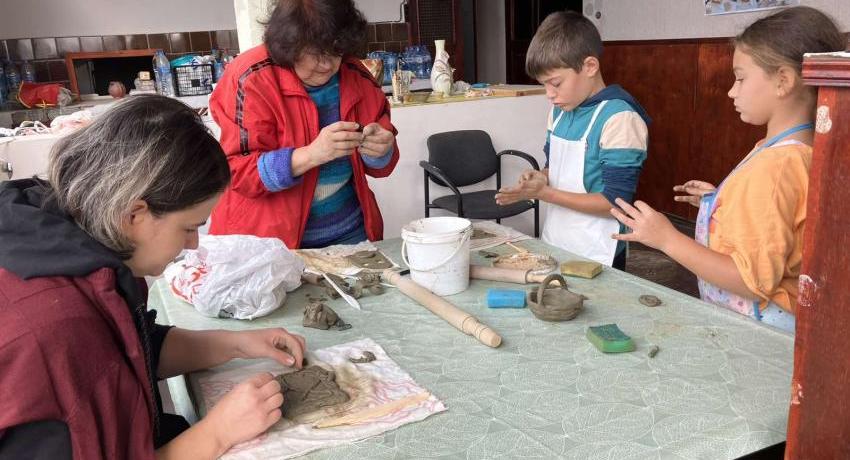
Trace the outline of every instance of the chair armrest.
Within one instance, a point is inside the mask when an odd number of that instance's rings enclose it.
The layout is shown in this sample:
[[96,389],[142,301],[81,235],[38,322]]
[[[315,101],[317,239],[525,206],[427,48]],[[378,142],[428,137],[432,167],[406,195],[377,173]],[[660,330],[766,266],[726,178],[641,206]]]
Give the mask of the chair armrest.
[[430,176],[432,180],[435,178],[442,182],[446,187],[450,188],[458,200],[458,208],[459,214],[462,214],[463,204],[461,192],[459,190],[447,177],[445,173],[439,168],[429,163],[428,161],[423,160],[418,163],[426,172]]
[[526,160],[534,169],[539,171],[540,169],[539,165],[536,159],[530,155],[521,151],[515,150],[505,150],[498,153],[497,156],[501,158],[504,154],[505,155],[515,156]]

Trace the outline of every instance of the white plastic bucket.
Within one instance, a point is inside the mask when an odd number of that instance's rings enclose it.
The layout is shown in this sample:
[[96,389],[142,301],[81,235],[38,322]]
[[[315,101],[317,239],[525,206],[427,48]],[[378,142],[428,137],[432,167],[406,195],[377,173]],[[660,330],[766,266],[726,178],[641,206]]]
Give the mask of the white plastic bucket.
[[470,240],[473,231],[471,221],[456,217],[431,217],[414,221],[403,227],[401,233],[402,241],[402,258],[410,269],[413,281],[438,295],[445,296],[460,293],[467,289],[469,284]]

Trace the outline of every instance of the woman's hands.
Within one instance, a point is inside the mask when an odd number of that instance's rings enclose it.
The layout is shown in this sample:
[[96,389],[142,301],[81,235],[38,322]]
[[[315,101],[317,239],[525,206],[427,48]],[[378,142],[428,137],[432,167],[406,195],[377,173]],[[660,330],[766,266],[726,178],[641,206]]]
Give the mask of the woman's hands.
[[296,334],[292,334],[281,328],[262,329],[233,332],[231,338],[232,358],[268,358],[273,359],[284,366],[302,368],[306,345],[304,337]]
[[363,128],[363,137],[362,142],[359,147],[359,152],[370,157],[377,158],[385,156],[389,151],[393,144],[395,137],[391,131],[384,129],[379,123],[373,122]]
[[282,417],[281,406],[284,400],[280,385],[271,374],[263,373],[254,376],[236,386],[221,398],[218,402],[198,424],[216,444],[220,456],[234,445],[250,440],[263,433]]
[[334,159],[350,155],[356,148],[360,146],[364,138],[364,133],[359,131],[360,125],[354,122],[339,121],[322,128],[318,135],[308,147],[308,151],[312,167],[316,167],[334,160]]

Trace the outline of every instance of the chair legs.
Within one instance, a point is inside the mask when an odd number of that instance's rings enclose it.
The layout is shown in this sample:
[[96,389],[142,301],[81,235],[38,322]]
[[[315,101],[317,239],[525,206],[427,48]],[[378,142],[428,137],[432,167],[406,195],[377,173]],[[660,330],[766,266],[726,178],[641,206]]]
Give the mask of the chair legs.
[[535,239],[540,237],[539,220],[539,201],[535,200],[534,205],[533,214],[534,212],[534,235]]

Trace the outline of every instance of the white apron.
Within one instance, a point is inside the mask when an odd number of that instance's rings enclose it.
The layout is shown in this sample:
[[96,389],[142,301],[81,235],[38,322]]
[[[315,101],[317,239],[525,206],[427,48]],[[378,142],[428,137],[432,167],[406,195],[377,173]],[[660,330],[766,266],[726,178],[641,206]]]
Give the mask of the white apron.
[[[584,213],[546,202],[547,214],[541,238],[544,242],[611,267],[616,251],[617,241],[610,236],[619,232],[620,226],[619,222],[611,216],[603,217]],[[550,139],[549,170],[549,185],[557,189],[577,193],[588,193],[584,186],[584,168],[587,149],[587,138],[596,121],[599,114],[608,101],[603,101],[596,108],[587,129],[579,141],[566,140],[555,135],[555,130],[564,115],[563,111],[554,122]]]

